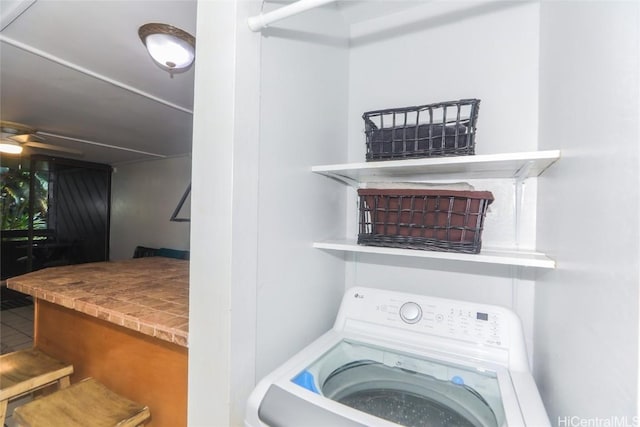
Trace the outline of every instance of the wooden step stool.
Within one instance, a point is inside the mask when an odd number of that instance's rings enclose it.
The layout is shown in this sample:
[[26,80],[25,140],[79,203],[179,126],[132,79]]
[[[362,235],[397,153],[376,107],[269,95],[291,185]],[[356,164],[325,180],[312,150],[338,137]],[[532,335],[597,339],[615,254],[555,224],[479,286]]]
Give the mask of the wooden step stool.
[[80,382],[16,408],[13,413],[13,417],[18,426],[39,427],[116,427],[132,427],[140,425],[150,418],[149,408],[125,398],[113,392],[93,378],[88,378]]
[[73,366],[62,362],[34,349],[28,349],[0,355],[0,426],[4,425],[8,402],[29,393],[57,382],[58,389],[63,389],[70,384],[69,376],[73,373]]

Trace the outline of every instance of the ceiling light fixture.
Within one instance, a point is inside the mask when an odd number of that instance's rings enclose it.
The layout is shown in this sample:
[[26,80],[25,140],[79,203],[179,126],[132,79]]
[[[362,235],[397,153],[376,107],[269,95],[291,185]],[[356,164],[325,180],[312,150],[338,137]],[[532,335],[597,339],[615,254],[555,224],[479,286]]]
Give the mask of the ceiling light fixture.
[[192,64],[195,58],[195,38],[190,34],[178,28],[166,24],[156,23],[150,23],[141,26],[138,31],[139,37],[156,63],[163,69],[169,72],[172,77],[174,73],[179,73],[188,70]]
[[23,149],[23,147],[18,143],[11,140],[7,138],[4,138],[0,140],[0,153],[13,154],[18,154],[22,153]]

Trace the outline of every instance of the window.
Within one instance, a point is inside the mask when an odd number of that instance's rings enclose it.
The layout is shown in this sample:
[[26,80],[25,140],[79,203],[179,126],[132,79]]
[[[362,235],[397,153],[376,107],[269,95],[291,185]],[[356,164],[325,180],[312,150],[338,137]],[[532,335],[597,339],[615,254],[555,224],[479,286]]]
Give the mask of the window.
[[109,224],[111,167],[107,165],[35,155],[30,157],[20,156],[13,158],[6,156],[0,157],[0,212],[1,260],[0,271],[2,280],[42,268],[108,260],[109,250]]
[[[25,231],[29,230],[30,206],[31,175],[29,170],[23,166],[21,159],[1,159],[0,164],[0,230],[5,231]],[[32,217],[34,230],[42,230],[47,229],[48,217],[48,170],[38,170],[33,174],[34,208]],[[27,239],[26,233],[12,233],[15,239]]]

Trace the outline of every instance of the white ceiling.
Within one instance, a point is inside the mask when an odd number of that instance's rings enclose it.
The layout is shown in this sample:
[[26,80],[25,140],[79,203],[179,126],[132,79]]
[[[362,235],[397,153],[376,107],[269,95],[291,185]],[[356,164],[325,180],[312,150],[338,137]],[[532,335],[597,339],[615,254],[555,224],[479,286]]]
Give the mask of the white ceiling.
[[153,22],[166,23],[180,28],[196,36],[196,0],[175,0],[169,1],[147,0],[124,1],[116,0],[0,0],[0,120],[22,123],[39,131],[145,152],[149,154],[46,136],[43,142],[82,151],[81,160],[111,164],[189,154],[191,149],[194,67],[173,77],[155,65],[138,37],[137,30],[143,24]]
[[[0,0],[0,120],[20,123],[34,129],[46,138],[42,142],[81,151],[80,160],[111,164],[183,155],[191,153],[194,67],[173,77],[155,65],[136,33],[141,25],[153,22],[166,23],[196,35],[196,0]],[[380,30],[375,18],[381,15],[397,14],[424,19],[424,13],[419,11],[432,4],[434,0],[344,0],[325,6],[338,8],[346,22],[350,24],[371,20],[373,30]],[[275,7],[285,6],[294,0],[267,0]],[[75,156],[58,152],[43,152],[47,154],[69,157]],[[58,138],[47,134],[61,135],[84,142]],[[362,42],[352,34],[351,43]]]

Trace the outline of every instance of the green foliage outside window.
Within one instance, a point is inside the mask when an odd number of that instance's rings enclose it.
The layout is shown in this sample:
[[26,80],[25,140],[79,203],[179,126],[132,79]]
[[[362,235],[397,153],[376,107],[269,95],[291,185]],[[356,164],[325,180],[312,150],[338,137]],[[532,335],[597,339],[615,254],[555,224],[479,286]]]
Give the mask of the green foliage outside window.
[[[29,200],[30,184],[29,186],[30,174],[28,171],[3,167],[0,176],[0,230],[27,230],[29,223]],[[34,202],[33,229],[47,229],[48,192],[48,185],[47,172],[36,172],[34,186]]]

